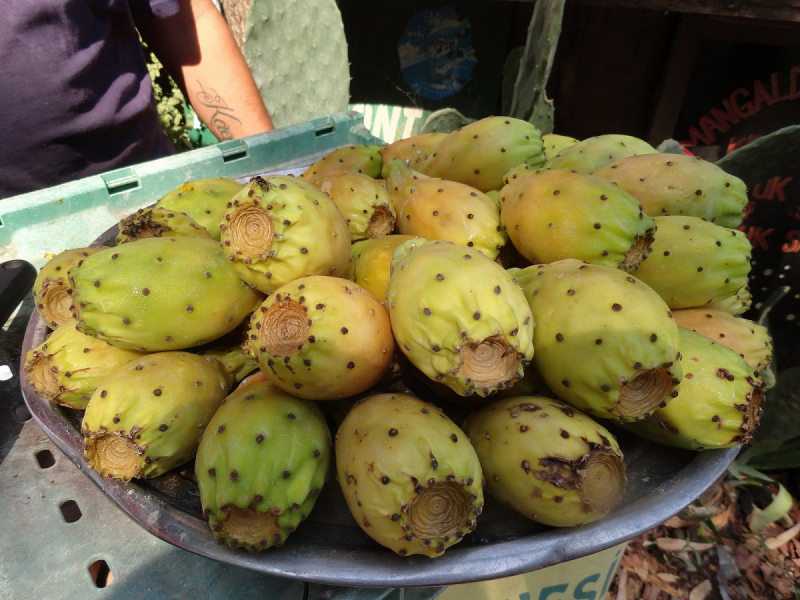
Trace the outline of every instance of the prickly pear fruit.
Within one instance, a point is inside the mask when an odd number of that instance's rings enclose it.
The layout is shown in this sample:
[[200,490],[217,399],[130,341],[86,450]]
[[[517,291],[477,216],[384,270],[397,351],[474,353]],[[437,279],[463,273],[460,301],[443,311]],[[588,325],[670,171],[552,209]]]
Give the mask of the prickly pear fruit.
[[290,176],[273,175],[252,178],[245,188],[232,199],[223,218],[221,242],[236,271],[242,279],[262,292],[268,293],[291,281],[307,275],[328,275],[350,279],[352,267],[351,244],[348,225],[344,217],[331,199],[321,191],[310,184]]
[[499,391],[496,395],[497,398],[512,398],[522,396],[541,396],[549,398],[557,398],[557,395],[550,389],[545,381],[533,367],[529,367],[525,371],[522,379],[515,382],[513,386],[505,390]]
[[716,310],[733,315],[741,315],[747,312],[752,307],[752,295],[750,291],[749,285],[744,285],[733,295],[721,300],[704,305],[704,308]]
[[391,365],[395,348],[388,311],[381,301],[355,283],[338,278],[323,276],[309,276],[286,284],[271,294],[253,314],[250,321],[249,340],[250,354],[256,358],[262,370],[276,386],[300,398],[316,400],[329,400],[345,398],[366,391],[381,379]]
[[596,171],[596,175],[610,181],[636,198],[643,207],[644,212],[652,217],[674,215],[699,217],[723,227],[735,228],[741,225],[748,200],[746,184],[740,179],[727,173],[719,167],[700,158],[679,154],[659,154],[631,156],[617,160]]
[[648,420],[626,425],[629,430],[647,439],[670,446],[694,450],[729,447],[748,442],[759,422],[762,410],[760,406],[764,399],[764,385],[759,376],[735,351],[688,329],[680,328],[681,363],[684,375],[679,395],[663,408],[659,408]]
[[595,417],[625,422],[647,418],[657,408],[677,395],[681,377],[678,328],[667,305],[650,287],[634,277],[618,269],[566,259],[552,263],[508,271],[519,283],[529,303],[536,326],[533,338],[536,354],[533,359],[536,370],[559,398]]
[[673,311],[673,315],[678,326],[698,333],[736,352],[750,366],[758,372],[770,366],[772,359],[772,343],[771,338],[766,327],[747,319],[734,316],[724,312],[703,307],[677,310]]
[[526,163],[537,169],[545,160],[540,131],[532,124],[522,120],[509,117],[493,116],[476,121],[448,134],[441,140],[427,160],[419,164],[418,170],[429,176],[460,182],[484,192],[502,187],[504,175],[513,167]]
[[415,237],[407,235],[388,235],[380,238],[359,241],[353,244],[351,248],[354,261],[354,281],[384,303],[386,299],[386,289],[389,280],[391,263],[394,252],[401,244]]
[[155,207],[142,209],[123,219],[119,223],[119,232],[115,239],[117,245],[141,239],[155,237],[196,237],[210,239],[210,236],[206,230],[185,213],[178,212],[171,209]]
[[615,134],[608,134],[588,138],[565,148],[546,162],[544,168],[556,169],[586,173],[592,173],[613,162],[629,156],[654,153],[658,151],[650,145],[637,137]]
[[345,218],[349,227],[351,242],[388,235],[394,230],[396,218],[395,210],[390,197],[382,183],[362,173],[343,171],[333,171],[311,177],[308,181],[331,198]]
[[447,134],[439,132],[419,134],[396,141],[389,145],[380,147],[378,150],[384,164],[392,160],[399,159],[405,161],[410,167],[415,168],[426,159],[435,149],[438,144]]
[[220,232],[219,225],[225,213],[227,204],[245,185],[231,178],[220,177],[194,180],[185,183],[156,201],[156,207],[185,213],[206,230],[213,239],[220,241]]
[[359,144],[338,148],[328,153],[318,161],[311,165],[298,177],[306,181],[315,176],[333,171],[351,171],[361,173],[373,178],[380,177],[382,162],[381,156],[379,151],[381,147],[376,145]]
[[356,403],[342,423],[336,436],[335,448],[338,479],[349,508],[361,528],[378,543],[401,555],[423,554],[430,557],[438,556],[476,528],[476,520],[483,508],[483,476],[478,458],[466,435],[437,407],[406,394],[381,394],[368,397]]
[[242,343],[231,343],[203,349],[197,352],[198,354],[215,358],[219,361],[226,377],[226,382],[229,388],[232,388],[258,369],[258,362],[247,353],[245,353]]
[[117,348],[103,341],[84,334],[77,330],[75,320],[70,320],[59,326],[39,345],[28,352],[25,357],[24,368],[28,381],[38,395],[68,407],[78,409],[85,409],[94,391],[106,375],[117,367],[142,356],[142,352]]
[[525,296],[511,277],[502,267],[476,250],[449,243],[418,238],[404,243],[395,252],[387,293],[387,299],[392,326],[398,345],[413,364],[428,377],[444,384],[461,396],[477,394],[483,398],[510,386],[523,376],[523,369],[533,357],[534,349],[532,342],[534,323]]
[[217,242],[209,239],[191,238],[150,238],[135,241],[94,254],[69,271],[70,280],[75,286],[73,310],[80,330],[118,347],[154,351],[184,349],[214,340],[234,329],[250,315],[263,297],[240,280]]
[[72,295],[74,290],[68,277],[68,270],[96,252],[106,249],[105,245],[96,247],[69,249],[54,256],[40,270],[35,281],[32,292],[37,312],[50,328],[54,329],[72,319],[70,307],[73,303]]
[[611,433],[588,416],[562,401],[538,396],[520,396],[497,401],[479,409],[468,417],[463,427],[478,455],[487,481],[486,492],[532,520],[548,525],[562,527],[580,525],[600,519],[607,514],[622,500],[626,485],[626,466],[619,445]]
[[520,173],[515,179],[512,175],[500,194],[502,223],[516,249],[532,263],[548,263],[567,258],[571,258],[634,272],[650,251],[655,227],[653,220],[642,212],[640,205],[632,196],[606,181],[589,174],[557,170]]
[[154,353],[129,362],[114,370],[101,382],[89,401],[82,421],[81,432],[84,438],[84,456],[89,466],[104,477],[121,479],[127,481],[133,478],[152,478],[192,460],[195,456],[200,436],[229,391],[220,364],[216,359],[179,351]]
[[730,297],[747,284],[750,270],[751,245],[745,233],[716,225],[697,217],[667,216],[654,218],[658,230],[652,245],[652,252],[636,271],[636,276],[655,290],[672,309],[699,307]]
[[217,542],[258,552],[272,546],[281,546],[311,511],[327,478],[332,451],[331,435],[316,403],[296,398],[280,390],[258,373],[244,380],[236,390],[226,398],[205,429],[197,451],[195,469],[203,512]]
[[483,193],[468,185],[443,179],[424,176],[410,168],[402,160],[396,160],[384,165],[383,174],[389,194],[397,210],[396,228],[399,234],[417,236],[432,240],[446,240],[462,246],[474,247],[492,259],[496,258],[500,251],[508,242],[508,236],[501,230],[500,211],[496,204]]
[[568,147],[578,143],[580,141],[571,137],[555,134],[543,134],[542,137],[544,151],[546,159],[551,159],[563,150]]

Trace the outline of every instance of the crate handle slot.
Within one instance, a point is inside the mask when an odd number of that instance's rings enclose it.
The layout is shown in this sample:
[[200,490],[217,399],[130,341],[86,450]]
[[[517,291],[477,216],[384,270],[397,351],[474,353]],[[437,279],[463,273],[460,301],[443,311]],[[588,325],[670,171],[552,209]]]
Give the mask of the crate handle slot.
[[140,188],[141,184],[138,176],[134,170],[129,168],[124,168],[101,175],[110,196]]
[[334,133],[336,130],[336,123],[332,123],[323,126],[316,129],[315,132],[316,137],[320,137]]
[[249,155],[249,149],[246,143],[241,140],[230,140],[232,141],[222,143],[218,145],[223,157],[223,162],[226,163],[245,158]]

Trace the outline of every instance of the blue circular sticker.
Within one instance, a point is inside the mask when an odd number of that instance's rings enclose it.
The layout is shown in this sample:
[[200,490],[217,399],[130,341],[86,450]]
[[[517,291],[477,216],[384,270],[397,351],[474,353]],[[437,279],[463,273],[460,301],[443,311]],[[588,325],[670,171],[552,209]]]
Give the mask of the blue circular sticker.
[[437,100],[449,97],[459,92],[470,81],[476,61],[474,48],[472,46],[472,33],[469,18],[459,17],[454,9],[448,6],[444,6],[436,10],[426,10],[413,15],[409,20],[405,30],[398,43],[398,53],[403,77],[406,83],[417,93],[426,99]]

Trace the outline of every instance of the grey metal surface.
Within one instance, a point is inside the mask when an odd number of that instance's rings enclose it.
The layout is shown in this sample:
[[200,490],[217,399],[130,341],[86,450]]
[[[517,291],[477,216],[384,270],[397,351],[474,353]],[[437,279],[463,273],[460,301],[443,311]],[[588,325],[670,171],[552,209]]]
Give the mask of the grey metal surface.
[[[670,518],[694,500],[724,472],[739,450],[735,448],[696,453],[667,448],[636,438],[622,430],[614,429],[627,460],[629,488],[621,505],[601,521],[575,528],[556,529],[538,525],[488,499],[476,531],[437,559],[397,556],[371,540],[358,526],[350,514],[335,480],[327,485],[310,517],[292,534],[285,546],[254,555],[217,545],[201,516],[196,487],[188,477],[173,473],[149,481],[124,483],[100,478],[94,471],[83,468],[82,441],[73,415],[41,398],[23,381],[22,392],[33,417],[52,440],[112,502],[153,535],[176,546],[224,564],[233,565],[261,573],[320,583],[349,586],[392,587],[437,586],[496,578],[528,572],[600,551],[632,538]],[[23,352],[42,341],[47,327],[35,313],[29,321],[23,345]]]

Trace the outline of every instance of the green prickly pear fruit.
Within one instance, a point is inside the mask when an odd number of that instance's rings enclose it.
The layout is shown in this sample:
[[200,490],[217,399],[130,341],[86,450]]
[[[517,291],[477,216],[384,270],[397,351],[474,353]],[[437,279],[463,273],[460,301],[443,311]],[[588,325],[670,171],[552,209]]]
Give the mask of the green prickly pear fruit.
[[394,229],[396,218],[394,206],[382,182],[361,173],[342,171],[334,171],[313,176],[308,181],[331,198],[345,218],[349,227],[351,241],[382,237],[391,233]]
[[522,377],[524,368],[533,357],[534,347],[532,342],[534,323],[525,296],[505,269],[475,249],[438,241],[419,239],[407,241],[395,251],[390,278],[386,293],[392,327],[398,344],[411,363],[430,378],[447,386],[461,396],[477,395],[485,397],[510,386]]
[[750,291],[749,285],[744,285],[733,295],[718,301],[706,304],[703,308],[716,310],[733,315],[741,315],[747,312],[752,307],[752,295]]
[[439,142],[434,151],[417,169],[426,175],[459,182],[484,192],[502,187],[504,175],[513,167],[525,163],[535,168],[541,167],[545,160],[540,131],[529,122],[509,117],[492,116],[471,123],[449,134]]
[[307,181],[318,175],[335,171],[351,171],[364,174],[373,178],[381,177],[382,159],[379,151],[381,147],[376,145],[357,144],[336,149],[328,153],[319,160],[310,166],[298,178]]
[[635,434],[664,445],[693,450],[730,447],[749,442],[760,420],[764,386],[757,372],[734,351],[702,335],[680,327],[680,359],[684,375],[679,395],[664,408],[660,408],[647,420],[625,426]]
[[69,269],[94,253],[105,250],[105,246],[70,249],[53,256],[40,270],[35,281],[32,292],[37,312],[50,328],[54,329],[72,319],[72,314],[70,308],[73,304],[72,294],[74,290],[68,276]]
[[499,197],[500,191],[498,190],[490,190],[485,193],[485,195],[491,199],[499,209],[500,207],[500,201]]
[[327,275],[350,279],[352,274],[352,264],[350,232],[345,218],[330,198],[311,184],[291,176],[274,175],[265,177],[254,177],[230,202],[221,225],[222,233],[221,242],[228,257],[239,276],[250,285],[263,292],[268,293],[294,280],[307,275]]
[[656,154],[657,150],[641,139],[627,135],[613,134],[607,134],[588,138],[565,148],[546,162],[544,168],[592,173],[613,162],[629,156],[645,154]]
[[719,167],[700,158],[679,154],[663,154],[659,153],[625,157],[615,161],[596,171],[596,175],[610,181],[636,198],[643,207],[644,212],[652,217],[673,215],[698,217],[726,228],[735,228],[741,225],[748,200],[746,184],[740,179],[727,173]]
[[403,243],[414,238],[415,236],[394,234],[385,236],[380,238],[364,240],[354,243],[351,248],[354,262],[354,281],[384,303],[386,299],[386,290],[390,275],[391,262],[395,250]]
[[536,326],[533,338],[536,353],[533,359],[536,370],[559,398],[594,417],[612,419],[623,422],[647,418],[657,408],[677,395],[681,376],[678,328],[667,305],[655,291],[638,279],[618,269],[567,259],[544,265],[509,270],[521,287],[529,303]]
[[678,326],[698,333],[734,351],[742,357],[748,365],[757,371],[761,371],[769,367],[772,361],[772,343],[771,338],[766,327],[745,318],[737,317],[724,312],[703,307],[683,309],[673,311],[673,315]]
[[73,309],[80,330],[118,347],[154,352],[159,351],[184,349],[214,340],[233,330],[247,318],[263,297],[240,280],[217,242],[210,239],[190,238],[150,238],[128,243],[93,254],[68,272],[75,289]]
[[185,213],[181,213],[171,209],[155,207],[137,210],[137,212],[119,221],[119,232],[115,239],[117,245],[141,239],[156,237],[194,237],[210,239],[210,236],[206,230]]
[[198,352],[200,355],[213,357],[219,361],[226,376],[226,382],[229,388],[232,388],[258,369],[258,365],[257,361],[246,353],[241,343],[232,343],[229,345],[222,345],[204,349]]
[[542,137],[543,145],[546,159],[550,160],[566,148],[578,143],[580,141],[571,137],[555,134],[543,134]]
[[699,307],[730,297],[747,284],[750,270],[751,245],[745,233],[713,224],[698,217],[666,216],[653,218],[658,229],[652,244],[652,252],[636,271],[636,276],[655,290],[672,309]]
[[500,192],[502,223],[516,249],[532,263],[548,263],[568,258],[576,259],[629,271],[636,270],[642,260],[650,251],[655,229],[654,221],[643,213],[639,204],[632,196],[612,184],[590,174],[557,170],[519,173],[516,179],[512,176]]
[[231,178],[220,177],[193,180],[185,183],[162,197],[156,203],[156,207],[185,213],[199,225],[204,228],[213,239],[219,241],[221,232],[219,226],[225,213],[227,204],[245,185]]
[[500,211],[496,204],[483,193],[472,187],[458,182],[422,175],[411,169],[402,160],[396,160],[384,165],[383,174],[388,192],[397,210],[396,228],[399,234],[417,236],[432,240],[446,240],[462,246],[474,247],[491,259],[496,258],[501,250],[508,242],[508,236],[501,230]]
[[195,470],[203,512],[216,540],[234,548],[241,547],[253,552],[273,546],[281,546],[287,538],[310,513],[327,479],[332,451],[331,435],[316,403],[293,397],[268,382],[260,372],[244,380],[236,390],[226,398],[205,429],[197,451]]
[[396,159],[403,160],[407,164],[413,168],[417,168],[435,149],[438,144],[447,134],[440,132],[419,134],[396,141],[389,145],[380,147],[378,150],[384,164]]
[[142,352],[117,348],[103,341],[84,334],[77,330],[75,320],[70,320],[57,327],[42,343],[28,352],[25,357],[24,368],[28,382],[38,395],[65,406],[76,409],[85,409],[94,391],[107,374],[123,364],[142,356]]
[[201,434],[226,396],[228,389],[220,363],[214,358],[177,351],[150,354],[129,362],[114,370],[100,383],[89,401],[82,421],[81,432],[84,438],[84,456],[89,466],[104,477],[121,479],[127,481],[133,478],[152,478],[194,459]]
[[626,465],[618,443],[610,432],[588,416],[562,401],[538,396],[519,396],[496,401],[479,409],[468,417],[463,426],[480,460],[487,482],[486,491],[498,500],[536,522],[559,527],[578,526],[605,517],[622,500],[626,485]]
[[402,556],[418,554],[436,558],[474,529],[483,508],[483,476],[478,458],[466,435],[437,407],[407,394],[381,394],[368,397],[356,403],[346,416],[336,435],[335,450],[338,479],[351,513],[361,528],[378,543]]
[[395,347],[388,311],[382,302],[357,284],[339,278],[323,276],[308,276],[284,285],[271,294],[252,315],[248,334],[250,354],[257,359],[261,369],[276,386],[300,398],[315,400],[331,400],[344,398],[366,391],[382,378],[392,363]]

